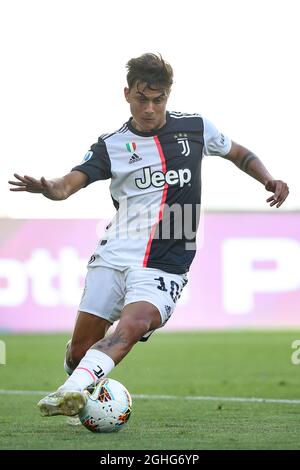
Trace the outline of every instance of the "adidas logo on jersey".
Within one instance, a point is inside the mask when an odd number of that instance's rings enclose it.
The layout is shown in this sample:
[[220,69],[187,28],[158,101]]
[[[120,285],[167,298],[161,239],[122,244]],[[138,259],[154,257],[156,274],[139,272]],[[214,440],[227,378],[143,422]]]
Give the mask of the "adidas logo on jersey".
[[134,163],[141,160],[143,159],[136,154],[134,152],[129,161],[129,165],[130,164]]
[[161,171],[154,171],[152,174],[150,167],[145,167],[147,168],[143,168],[143,178],[136,178],[135,181],[136,186],[140,189],[146,189],[152,186],[157,188],[162,187],[167,183],[169,185],[178,185],[182,188],[186,184],[188,184],[191,180],[191,173],[190,169],[171,170],[167,171],[165,174]]

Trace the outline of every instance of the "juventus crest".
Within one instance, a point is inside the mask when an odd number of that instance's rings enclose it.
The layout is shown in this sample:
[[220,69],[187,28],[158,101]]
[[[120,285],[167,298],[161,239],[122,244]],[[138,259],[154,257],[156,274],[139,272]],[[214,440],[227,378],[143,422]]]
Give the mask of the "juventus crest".
[[181,150],[181,154],[184,156],[189,156],[190,152],[190,148],[188,138],[186,133],[181,133],[174,135],[174,137],[180,146],[182,146]]

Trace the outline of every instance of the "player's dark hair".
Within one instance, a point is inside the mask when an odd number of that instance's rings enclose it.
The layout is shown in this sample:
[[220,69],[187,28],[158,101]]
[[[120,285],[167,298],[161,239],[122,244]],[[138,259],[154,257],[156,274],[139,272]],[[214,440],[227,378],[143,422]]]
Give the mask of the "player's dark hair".
[[151,53],[145,53],[139,57],[130,59],[126,65],[128,71],[127,76],[127,81],[129,89],[131,89],[135,83],[146,83],[149,88],[155,89],[160,88],[169,89],[173,82],[173,70],[170,64],[163,60],[162,56]]

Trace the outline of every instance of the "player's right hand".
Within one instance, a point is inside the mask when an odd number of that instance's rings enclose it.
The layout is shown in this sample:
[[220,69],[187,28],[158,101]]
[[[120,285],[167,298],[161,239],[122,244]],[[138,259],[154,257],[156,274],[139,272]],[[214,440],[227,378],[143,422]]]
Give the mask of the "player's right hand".
[[10,188],[10,191],[14,191],[16,192],[21,191],[25,191],[35,193],[41,193],[48,197],[50,196],[51,192],[51,181],[47,181],[44,177],[41,177],[40,180],[34,178],[26,175],[23,177],[15,173],[14,172],[14,177],[19,181],[9,181],[9,185],[15,186]]

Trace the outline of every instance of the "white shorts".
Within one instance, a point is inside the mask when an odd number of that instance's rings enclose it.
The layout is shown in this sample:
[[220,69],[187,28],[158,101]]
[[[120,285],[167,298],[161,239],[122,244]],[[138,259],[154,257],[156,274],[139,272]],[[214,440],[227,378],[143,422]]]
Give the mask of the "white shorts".
[[151,268],[130,267],[123,270],[114,269],[109,267],[89,264],[85,284],[84,290],[79,308],[80,311],[90,313],[105,319],[112,324],[119,319],[123,308],[128,304],[139,301],[145,301],[151,303],[159,310],[162,322],[161,327],[165,324],[172,314],[174,310],[183,288],[187,282],[187,274],[174,274]]

